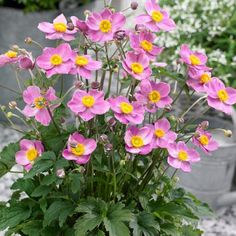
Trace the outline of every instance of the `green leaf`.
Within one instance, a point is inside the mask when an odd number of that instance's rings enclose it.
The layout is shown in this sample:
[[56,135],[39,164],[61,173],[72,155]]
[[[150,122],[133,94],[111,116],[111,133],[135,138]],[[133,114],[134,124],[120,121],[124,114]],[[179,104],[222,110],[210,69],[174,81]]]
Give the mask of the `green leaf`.
[[43,224],[44,228],[45,226],[49,226],[54,220],[58,220],[59,222],[59,226],[62,227],[66,220],[68,216],[69,216],[73,213],[74,209],[74,205],[70,202],[68,201],[64,201],[60,200],[52,203],[46,211],[45,214]]
[[19,178],[21,179],[17,179],[15,183],[13,183],[12,187],[11,185],[11,189],[16,190],[18,189],[22,191],[23,192],[24,192],[28,195],[32,195],[30,194],[34,191],[35,187],[33,180],[29,179]]
[[159,224],[155,219],[153,215],[153,214],[146,212],[142,212],[140,213],[134,217],[134,219],[130,224],[130,226],[133,230],[133,236],[143,236],[141,235],[148,236],[157,236],[160,229]]
[[4,147],[0,154],[0,177],[1,177],[7,173],[16,163],[15,162],[15,155],[16,153],[19,149],[19,144],[17,143],[12,143],[5,147]]
[[18,202],[17,205],[13,205],[9,207],[0,207],[0,230],[3,230],[7,228],[8,227],[14,227],[30,217],[31,213],[31,209],[28,205]]
[[37,159],[32,168],[24,177],[26,179],[31,178],[37,174],[42,172],[47,171],[54,165],[56,158],[55,154],[52,152],[44,152],[41,157]]
[[177,227],[172,223],[165,223],[161,225],[161,232],[164,233],[166,234],[164,235],[173,236],[182,236],[184,235],[180,235],[180,234]]
[[70,173],[71,185],[71,190],[74,194],[75,193],[79,192],[80,189],[81,175],[80,173],[75,173],[77,174],[72,173],[71,175]]
[[181,236],[201,236],[203,233],[204,232],[198,229],[195,229],[191,226],[190,225],[186,225],[186,226],[181,227]]
[[47,185],[48,186],[55,182],[57,178],[55,175],[51,174],[52,175],[48,175],[44,176],[41,182],[42,185]]
[[32,236],[39,236],[41,235],[42,225],[42,221],[40,220],[36,220],[34,221],[30,221],[26,223],[23,224],[22,227],[21,231],[26,235],[30,236],[34,235]]
[[32,193],[31,196],[34,197],[38,197],[42,196],[44,197],[51,191],[51,187],[42,185],[38,186]]

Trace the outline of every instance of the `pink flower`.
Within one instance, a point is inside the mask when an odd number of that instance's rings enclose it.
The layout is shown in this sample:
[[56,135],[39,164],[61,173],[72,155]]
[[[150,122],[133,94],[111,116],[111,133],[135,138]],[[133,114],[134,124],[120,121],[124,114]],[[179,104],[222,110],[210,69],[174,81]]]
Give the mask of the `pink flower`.
[[232,104],[233,106],[236,102],[236,89],[234,89],[230,87],[225,87],[224,83],[218,79],[217,78],[213,78],[210,82],[205,85],[205,91],[207,92],[208,98],[207,96],[207,101],[209,106],[221,111],[225,112],[227,114],[231,114],[232,112]]
[[4,54],[0,55],[0,67],[2,67],[8,64],[12,64],[18,62],[19,58],[19,56],[17,52],[10,50],[8,51]]
[[143,14],[137,17],[136,19],[136,23],[145,25],[150,31],[155,32],[162,31],[160,30],[166,31],[170,31],[176,28],[175,22],[170,18],[168,12],[162,9],[161,8],[156,2],[155,0],[147,0],[145,4],[145,7],[147,14]]
[[93,71],[101,69],[102,65],[102,63],[98,61],[93,60],[90,55],[78,55],[78,54],[74,52],[72,55],[71,59],[72,59],[74,63],[74,67],[71,69],[70,73],[73,74],[78,74],[82,77],[87,79],[91,79],[92,75],[92,71]]
[[132,53],[131,51],[126,54],[126,57],[122,64],[127,73],[131,75],[134,78],[138,80],[142,80],[147,79],[151,76],[152,71],[150,67],[149,66],[149,58],[145,54],[141,52],[137,52],[133,51]]
[[201,148],[206,154],[211,154],[209,153],[218,149],[218,143],[214,140],[213,139],[211,133],[210,133],[206,131],[201,128],[198,127],[196,131],[196,135],[193,136],[192,141],[195,145]]
[[87,33],[88,33],[89,38],[94,42],[104,42],[112,40],[113,38],[114,33],[118,30],[124,25],[126,20],[124,15],[123,14],[119,12],[113,13],[110,9],[106,8],[100,13],[92,13],[88,18],[86,22],[87,25],[89,29]]
[[131,48],[137,51],[140,51],[144,53],[148,56],[150,60],[155,60],[158,55],[163,51],[163,49],[162,47],[158,47],[154,44],[155,36],[154,34],[148,31],[143,31],[139,33],[134,33],[133,31],[130,35],[130,40]]
[[91,154],[93,153],[96,148],[97,145],[95,140],[93,139],[87,139],[83,136],[77,132],[76,132],[71,135],[70,135],[68,140],[67,149],[64,150],[62,154],[63,157],[68,160],[72,160],[76,162],[78,164],[86,164],[90,159]]
[[189,69],[190,72],[188,73],[191,73],[191,70],[202,70],[209,71],[210,69],[210,68],[206,66],[207,58],[207,57],[205,54],[195,51],[190,50],[188,46],[189,45],[183,44],[180,51],[181,61],[185,63],[189,66],[190,66]]
[[157,108],[163,108],[168,105],[172,104],[172,100],[169,96],[170,91],[170,87],[167,83],[161,82],[157,83],[153,82],[155,81],[143,80],[140,84],[139,90],[135,95],[136,100],[145,105],[146,110],[153,113],[156,112]]
[[[53,40],[56,39],[62,39],[66,41],[70,41],[75,39],[74,33],[75,34],[77,31],[77,29],[69,30],[67,28],[67,23],[68,23],[64,15],[62,13],[53,20],[53,23],[45,22],[39,23],[38,28],[41,31],[45,33],[46,33],[46,38],[49,39]],[[71,20],[74,25],[76,25],[76,23],[77,17],[71,17]]]
[[32,167],[32,166],[37,158],[41,156],[44,151],[44,148],[41,142],[41,141],[36,140],[32,140],[22,139],[20,142],[20,151],[16,152],[15,156],[16,162],[17,164],[22,165],[28,172]]
[[48,126],[51,121],[51,118],[48,110],[49,108],[51,112],[59,105],[50,105],[50,102],[55,100],[59,98],[55,95],[55,91],[51,86],[46,92],[46,93],[41,91],[39,87],[35,86],[29,86],[23,93],[23,98],[25,103],[27,104],[23,110],[23,114],[28,117],[35,117],[35,119],[43,125]]
[[131,153],[145,155],[151,152],[152,150],[152,145],[153,131],[151,127],[152,126],[147,126],[140,128],[134,127],[136,126],[132,126],[126,131],[124,140],[125,138],[126,147],[125,145],[126,151]]
[[194,73],[190,73],[189,75],[191,78],[187,80],[187,85],[193,89],[197,92],[205,92],[205,85],[212,80],[211,74],[210,72],[206,72],[201,70],[195,70],[195,72]]
[[177,137],[177,134],[174,132],[170,130],[170,124],[166,117],[155,122],[154,127],[153,145],[154,148],[160,147],[161,148],[166,148],[170,145],[168,144],[174,143]]
[[110,98],[109,101],[111,108],[114,113],[116,119],[120,121],[121,123],[126,124],[132,123],[133,124],[140,124],[143,122],[144,118],[144,111],[145,113],[143,106],[138,102],[132,102],[131,104],[127,98],[122,96],[119,96],[115,98]]
[[190,164],[196,162],[200,161],[200,157],[198,152],[193,149],[188,148],[186,144],[185,143],[181,141],[181,142],[170,144],[168,148],[169,155],[167,160],[168,164],[177,169],[181,169],[185,172],[191,172],[191,168]]
[[103,91],[91,90],[87,92],[83,90],[76,90],[73,95],[71,100],[67,104],[70,109],[79,116],[85,121],[91,120],[93,118],[97,115],[101,115],[106,113],[110,108],[109,102],[105,101],[104,99],[104,95]]
[[42,69],[46,71],[46,75],[48,78],[56,74],[68,74],[72,68],[73,64],[71,60],[72,52],[70,45],[66,43],[63,43],[56,48],[52,48],[48,47],[43,50],[43,54],[36,59],[36,62],[38,66]]

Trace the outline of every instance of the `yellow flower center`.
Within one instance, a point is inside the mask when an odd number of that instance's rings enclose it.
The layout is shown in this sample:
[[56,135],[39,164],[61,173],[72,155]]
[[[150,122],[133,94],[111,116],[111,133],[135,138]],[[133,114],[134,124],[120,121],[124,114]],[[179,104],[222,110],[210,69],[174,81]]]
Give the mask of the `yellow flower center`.
[[155,90],[151,91],[148,95],[148,97],[150,102],[155,103],[159,102],[159,101],[161,98],[161,96],[159,92]]
[[62,33],[66,32],[67,28],[66,24],[61,22],[57,22],[59,23],[54,23],[53,25],[55,30],[58,32]]
[[35,104],[33,104],[35,108],[40,109],[44,108],[44,106],[45,108],[47,104],[47,100],[43,97],[37,97],[39,98],[35,98],[34,103]]
[[75,64],[79,66],[83,66],[87,65],[89,61],[88,60],[86,57],[82,56],[76,56],[75,63]]
[[201,62],[199,58],[193,54],[192,55],[191,54],[189,58],[190,60],[192,65],[197,65],[201,64]]
[[153,44],[150,42],[146,40],[142,40],[144,41],[141,41],[140,45],[144,50],[149,52],[152,51],[153,47]]
[[121,102],[120,106],[121,110],[124,114],[128,114],[132,113],[133,109],[133,106],[129,103],[125,102]]
[[30,161],[34,161],[38,156],[38,151],[34,148],[32,148],[28,150],[26,154],[28,160]]
[[78,143],[76,146],[76,147],[71,148],[71,151],[74,155],[79,156],[83,155],[85,151],[85,146],[82,144]]
[[222,90],[219,90],[217,94],[218,94],[218,99],[219,97],[220,101],[224,102],[228,100],[229,96],[226,90],[224,89],[220,89]]
[[200,79],[200,83],[205,84],[209,82],[210,80],[211,82],[211,77],[206,73],[205,73],[201,75]]
[[102,20],[100,23],[99,27],[101,32],[105,33],[109,32],[112,28],[112,25],[110,21],[108,20]]
[[17,53],[17,52],[10,50],[4,54],[6,55],[6,56],[10,58],[16,58],[18,54]]
[[209,141],[208,137],[205,135],[201,135],[199,139],[199,142],[203,145],[208,145]]
[[132,63],[131,66],[132,71],[136,74],[141,74],[142,73],[144,69],[142,65],[143,64],[137,63]]
[[88,108],[92,107],[94,105],[95,101],[94,97],[90,95],[87,95],[83,97],[82,100],[83,105],[87,107]]
[[153,21],[157,22],[161,22],[162,21],[164,17],[162,13],[159,11],[156,10],[152,12],[152,16],[151,16],[153,20]]
[[160,138],[164,137],[165,133],[166,132],[162,129],[156,129],[155,131],[155,135],[159,138]]
[[131,140],[131,142],[133,146],[133,147],[138,148],[142,147],[144,144],[143,140],[141,136],[133,136]]
[[51,64],[56,66],[62,64],[62,57],[60,55],[56,54],[55,54],[51,56],[50,60]]
[[188,159],[188,155],[186,151],[182,150],[180,151],[179,151],[178,155],[178,159],[182,161],[187,161]]

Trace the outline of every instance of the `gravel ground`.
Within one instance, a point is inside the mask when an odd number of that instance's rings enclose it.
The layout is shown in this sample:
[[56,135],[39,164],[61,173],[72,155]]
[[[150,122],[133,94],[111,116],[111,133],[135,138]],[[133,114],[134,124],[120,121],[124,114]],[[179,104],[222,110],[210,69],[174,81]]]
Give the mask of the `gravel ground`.
[[[222,208],[221,213],[217,213],[215,219],[211,219],[203,220],[200,225],[200,229],[201,228],[205,231],[204,236],[236,236],[236,205],[223,210]],[[10,188],[10,187],[12,183],[18,176],[14,174],[6,174],[5,176],[0,179],[0,201],[5,201],[9,198],[11,193]],[[19,139],[20,135],[14,131],[8,128],[6,128],[0,127],[0,149],[1,149],[6,145]],[[4,236],[4,232],[0,232],[0,236]]]

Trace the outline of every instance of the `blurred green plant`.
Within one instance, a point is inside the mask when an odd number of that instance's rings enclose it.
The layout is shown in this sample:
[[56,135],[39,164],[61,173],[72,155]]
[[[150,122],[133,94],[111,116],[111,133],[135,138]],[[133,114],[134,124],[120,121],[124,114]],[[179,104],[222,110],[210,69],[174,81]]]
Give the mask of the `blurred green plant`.
[[[57,9],[59,4],[62,0],[9,0],[0,0],[0,6],[15,6],[18,4],[19,7],[24,9],[27,12],[32,12],[36,11],[45,10]],[[92,0],[74,0],[71,2],[74,2],[79,6],[91,1]]]
[[235,81],[236,72],[236,0],[223,0],[219,1],[215,0],[207,0],[203,1],[193,0],[163,0],[159,2],[168,9],[171,15],[177,24],[177,28],[175,32],[170,34],[166,34],[160,39],[162,44],[172,50],[172,57],[169,57],[170,53],[168,48],[168,54],[164,54],[162,55],[172,63],[180,51],[176,51],[176,46],[180,46],[183,42],[189,44],[192,48],[204,51],[208,54],[209,60],[209,66],[213,68],[213,75],[222,79],[231,86],[236,87],[236,79]]

